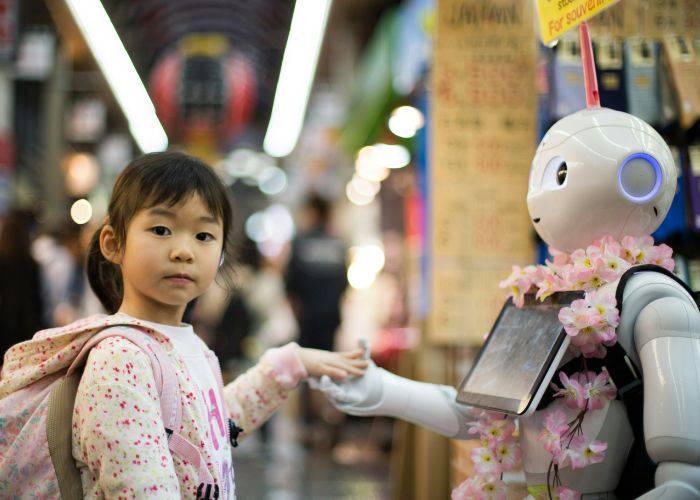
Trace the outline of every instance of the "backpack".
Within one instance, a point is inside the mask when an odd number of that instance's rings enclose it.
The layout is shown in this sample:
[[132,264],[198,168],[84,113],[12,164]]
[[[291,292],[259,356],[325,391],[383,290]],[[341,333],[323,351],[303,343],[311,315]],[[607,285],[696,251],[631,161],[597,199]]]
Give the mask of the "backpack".
[[[160,408],[170,451],[197,467],[199,484],[197,498],[219,498],[219,489],[196,447],[178,433],[182,416],[182,405],[174,365],[158,342],[152,342],[132,330],[152,331],[136,321],[121,317],[97,315],[76,322],[64,327],[40,331],[31,340],[14,346],[7,351],[0,381],[0,499],[29,496],[40,498],[83,499],[83,492],[80,474],[72,455],[72,412],[83,368],[90,350],[100,342],[111,337],[123,337],[139,347],[149,357],[160,398]],[[216,357],[208,355],[214,374],[220,374]],[[113,326],[129,328],[102,331]],[[222,392],[223,384],[220,375],[216,375]],[[237,431],[236,427],[229,422],[229,430]],[[237,435],[231,435],[234,446]]]

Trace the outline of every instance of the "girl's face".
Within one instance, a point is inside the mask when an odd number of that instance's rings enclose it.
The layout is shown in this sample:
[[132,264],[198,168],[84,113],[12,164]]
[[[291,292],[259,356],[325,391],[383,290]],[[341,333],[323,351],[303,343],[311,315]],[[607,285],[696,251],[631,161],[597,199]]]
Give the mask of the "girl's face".
[[194,195],[173,206],[161,205],[141,210],[131,221],[127,230],[125,246],[114,259],[121,267],[124,286],[124,297],[120,311],[152,321],[175,324],[179,324],[188,302],[205,292],[216,276],[222,252],[223,242],[223,223],[212,215],[198,195]]

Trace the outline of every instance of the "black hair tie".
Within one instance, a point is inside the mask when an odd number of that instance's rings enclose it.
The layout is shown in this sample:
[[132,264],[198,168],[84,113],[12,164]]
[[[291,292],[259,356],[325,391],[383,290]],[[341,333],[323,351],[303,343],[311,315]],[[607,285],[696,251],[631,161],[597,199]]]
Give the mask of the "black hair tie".
[[233,447],[237,447],[238,445],[237,439],[240,434],[243,430],[242,428],[238,427],[232,419],[228,419],[229,432],[230,438],[230,442]]

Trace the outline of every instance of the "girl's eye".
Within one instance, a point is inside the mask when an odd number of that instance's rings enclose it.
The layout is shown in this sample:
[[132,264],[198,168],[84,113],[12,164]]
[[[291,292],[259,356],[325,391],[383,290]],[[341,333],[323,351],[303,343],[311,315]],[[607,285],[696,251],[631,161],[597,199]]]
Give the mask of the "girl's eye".
[[202,232],[197,234],[197,239],[204,242],[213,241],[214,237],[211,233]]
[[170,234],[170,230],[166,227],[162,226],[157,226],[150,229],[153,233],[159,236],[165,236],[169,234]]

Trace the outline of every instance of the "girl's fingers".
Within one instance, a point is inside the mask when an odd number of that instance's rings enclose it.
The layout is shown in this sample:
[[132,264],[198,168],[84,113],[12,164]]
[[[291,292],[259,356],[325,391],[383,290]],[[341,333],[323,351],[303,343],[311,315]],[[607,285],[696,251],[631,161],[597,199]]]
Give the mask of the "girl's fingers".
[[350,373],[354,375],[361,376],[364,374],[365,368],[356,366],[348,362],[341,362],[339,363],[334,363],[333,366],[343,370]]
[[350,358],[361,358],[363,355],[363,350],[358,348],[352,351],[346,351],[338,353],[339,354],[345,357]]
[[369,365],[368,361],[364,360],[352,360],[351,359],[350,364],[357,367],[366,367]]
[[322,368],[324,374],[328,375],[332,378],[337,380],[341,380],[347,377],[348,373],[341,368],[329,365],[324,365]]
[[365,368],[349,367],[348,370],[351,374],[358,376],[360,376],[364,375],[365,371]]

